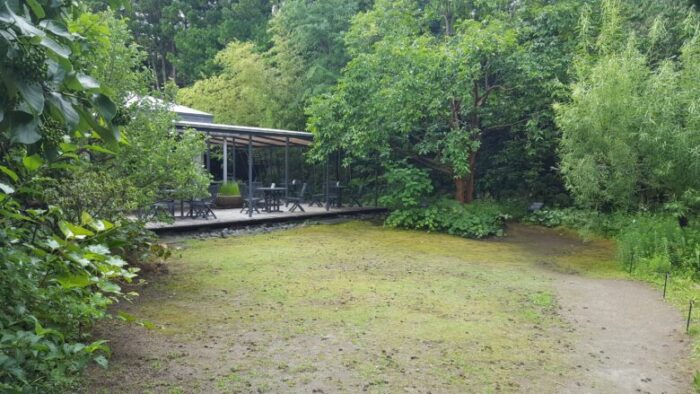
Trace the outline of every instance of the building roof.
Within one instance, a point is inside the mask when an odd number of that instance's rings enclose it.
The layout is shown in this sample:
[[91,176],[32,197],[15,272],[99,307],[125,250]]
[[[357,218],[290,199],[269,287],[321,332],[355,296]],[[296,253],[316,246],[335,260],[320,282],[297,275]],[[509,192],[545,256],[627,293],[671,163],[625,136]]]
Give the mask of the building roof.
[[225,138],[228,145],[240,147],[247,147],[250,141],[254,147],[283,147],[289,144],[289,146],[308,146],[312,144],[314,134],[306,132],[246,126],[219,124],[202,122],[180,121],[175,122],[176,128],[180,130],[189,129],[194,129],[205,133],[209,137],[209,141],[216,144],[223,144]]

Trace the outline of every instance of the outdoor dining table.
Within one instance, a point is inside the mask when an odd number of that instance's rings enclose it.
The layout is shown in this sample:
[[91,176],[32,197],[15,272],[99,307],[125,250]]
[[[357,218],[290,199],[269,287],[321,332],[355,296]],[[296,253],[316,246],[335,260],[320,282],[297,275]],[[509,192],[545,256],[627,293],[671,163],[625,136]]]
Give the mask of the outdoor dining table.
[[258,187],[257,190],[263,191],[264,195],[264,202],[265,206],[264,210],[267,212],[281,212],[281,197],[283,192],[287,190],[285,187]]
[[[193,216],[192,203],[193,198],[174,197],[179,190],[173,189],[167,189],[162,191],[170,197],[168,198],[174,202],[179,200],[180,210],[180,218],[191,217]],[[190,205],[186,215],[185,212],[184,206],[186,202]]]

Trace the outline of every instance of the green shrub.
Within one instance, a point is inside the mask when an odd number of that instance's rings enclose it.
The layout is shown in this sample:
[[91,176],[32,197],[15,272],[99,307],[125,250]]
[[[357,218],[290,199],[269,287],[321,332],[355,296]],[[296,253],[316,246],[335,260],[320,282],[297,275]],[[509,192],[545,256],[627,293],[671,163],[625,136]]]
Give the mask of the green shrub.
[[700,266],[700,226],[681,228],[676,217],[667,215],[651,214],[639,214],[632,217],[626,226],[622,228],[616,237],[620,260],[627,265],[632,265],[635,269],[639,268],[654,271],[671,271],[682,272],[697,276]]
[[506,214],[501,206],[489,201],[482,201],[467,205],[461,204],[453,200],[442,199],[432,203],[426,207],[411,207],[393,210],[386,219],[386,226],[422,230],[434,232],[442,232],[467,238],[482,238],[494,235],[498,236],[502,235],[505,222],[511,215]]
[[240,191],[238,183],[234,182],[229,182],[224,184],[223,184],[219,190],[218,195],[225,196],[241,196]]

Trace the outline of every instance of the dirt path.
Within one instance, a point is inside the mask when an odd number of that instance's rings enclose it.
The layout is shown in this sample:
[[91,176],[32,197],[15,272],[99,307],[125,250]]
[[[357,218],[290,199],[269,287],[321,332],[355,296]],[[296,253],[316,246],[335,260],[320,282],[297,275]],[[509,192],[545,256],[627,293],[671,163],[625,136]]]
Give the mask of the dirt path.
[[659,293],[640,283],[621,280],[593,279],[574,275],[556,274],[553,283],[556,290],[562,316],[570,322],[579,334],[579,340],[571,357],[573,365],[580,366],[581,379],[569,383],[567,390],[573,393],[603,392],[608,393],[691,393],[690,378],[693,372],[686,369],[689,349],[687,336],[682,332],[684,323],[680,313],[662,301]]
[[[540,256],[540,264],[551,279],[562,318],[569,322],[577,335],[574,350],[569,356],[569,364],[576,368],[578,378],[567,383],[565,391],[571,393],[691,393],[692,368],[689,364],[690,348],[689,338],[684,332],[685,322],[679,311],[663,301],[660,293],[643,283],[625,280],[591,278],[578,274],[567,264],[567,260],[586,258],[599,265],[604,259],[605,249],[595,253],[596,243],[586,243],[575,237],[536,227],[515,225],[510,228],[508,242],[526,245],[535,255]],[[575,267],[586,269],[586,263],[579,262]]]

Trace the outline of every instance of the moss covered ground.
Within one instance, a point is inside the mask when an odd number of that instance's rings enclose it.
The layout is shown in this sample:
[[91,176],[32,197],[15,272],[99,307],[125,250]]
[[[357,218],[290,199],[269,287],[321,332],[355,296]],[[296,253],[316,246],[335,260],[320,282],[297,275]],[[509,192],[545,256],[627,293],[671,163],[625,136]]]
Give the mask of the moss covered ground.
[[169,266],[169,273],[152,279],[134,304],[121,306],[125,312],[156,325],[155,330],[115,322],[101,328],[112,338],[115,353],[109,371],[93,371],[88,387],[91,392],[395,392],[558,392],[557,388],[576,377],[577,371],[565,358],[577,336],[558,314],[549,269],[608,277],[622,275],[614,262],[614,245],[601,240],[584,243],[570,235],[540,228],[518,227],[503,239],[472,241],[445,235],[388,229],[366,222],[349,222],[344,224],[309,226],[258,235],[183,242]]

